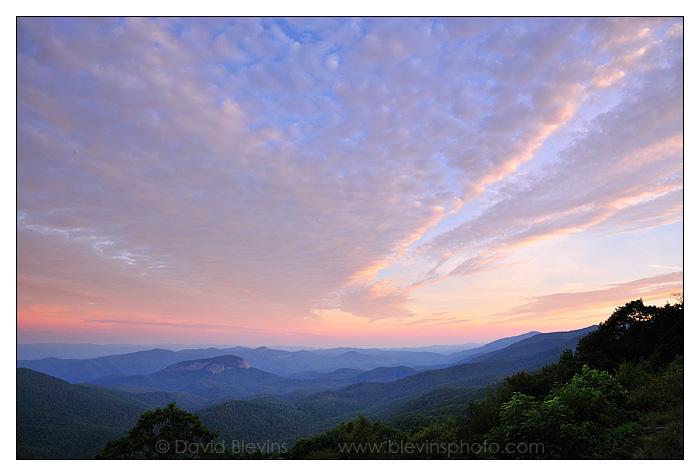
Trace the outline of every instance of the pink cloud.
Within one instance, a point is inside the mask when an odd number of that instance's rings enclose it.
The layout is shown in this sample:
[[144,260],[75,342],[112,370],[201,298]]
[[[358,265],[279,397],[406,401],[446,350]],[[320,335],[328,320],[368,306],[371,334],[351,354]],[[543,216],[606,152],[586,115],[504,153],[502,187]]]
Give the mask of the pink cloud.
[[671,292],[682,291],[683,283],[683,271],[644,278],[624,283],[613,284],[605,288],[587,291],[559,293],[529,298],[527,303],[494,315],[491,317],[500,320],[507,318],[507,322],[525,321],[532,319],[563,318],[568,314],[572,314],[580,310],[614,306],[620,306],[632,300],[642,298],[652,299],[667,298],[671,301]]

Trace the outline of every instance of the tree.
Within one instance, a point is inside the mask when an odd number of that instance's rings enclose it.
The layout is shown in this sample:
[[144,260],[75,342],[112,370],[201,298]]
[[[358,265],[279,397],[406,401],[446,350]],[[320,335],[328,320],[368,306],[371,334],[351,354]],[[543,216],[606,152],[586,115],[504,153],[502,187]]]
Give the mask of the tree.
[[290,459],[382,459],[401,456],[396,451],[392,452],[391,442],[398,442],[406,439],[406,435],[397,428],[383,424],[378,420],[372,423],[363,415],[358,415],[357,419],[342,423],[322,434],[297,440],[292,447],[286,457]]
[[619,457],[636,437],[639,426],[630,421],[629,398],[627,393],[612,375],[604,371],[599,371],[584,365],[580,373],[575,375],[567,383],[556,386],[541,403],[533,397],[517,392],[501,408],[498,425],[493,427],[486,436],[486,442],[495,444],[502,449],[512,448],[523,450],[502,453],[496,456],[503,458],[514,458],[531,459],[535,458],[560,459],[607,457]]
[[679,355],[683,355],[683,303],[673,305],[667,304],[663,307],[647,306],[640,299],[628,303],[618,309],[604,322],[600,324],[598,330],[581,338],[576,349],[577,358],[595,368],[611,372],[623,362],[636,362],[647,358],[657,368],[667,365]]
[[180,409],[172,402],[165,407],[143,413],[134,427],[124,437],[107,442],[104,447],[95,457],[99,459],[189,459],[210,458],[225,453],[222,443],[215,446],[214,439],[218,436],[218,432],[212,432],[203,425],[198,417]]

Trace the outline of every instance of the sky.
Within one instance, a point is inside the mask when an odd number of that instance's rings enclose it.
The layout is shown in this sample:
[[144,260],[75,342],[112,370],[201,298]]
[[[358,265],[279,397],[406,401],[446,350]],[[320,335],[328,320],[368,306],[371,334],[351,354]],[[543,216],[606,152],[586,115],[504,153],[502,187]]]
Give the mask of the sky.
[[576,329],[603,322],[615,308],[635,298],[662,306],[683,288],[683,21],[679,18],[18,18],[17,26],[17,342],[150,343],[392,347],[489,341],[534,330],[544,332]]

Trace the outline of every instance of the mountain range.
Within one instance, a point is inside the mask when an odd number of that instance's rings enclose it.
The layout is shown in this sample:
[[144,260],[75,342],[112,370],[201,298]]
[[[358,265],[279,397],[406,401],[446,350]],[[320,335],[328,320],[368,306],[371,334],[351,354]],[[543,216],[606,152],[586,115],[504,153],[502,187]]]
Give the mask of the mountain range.
[[[158,349],[87,359],[63,359],[49,358],[17,362],[17,412],[18,458],[83,458],[105,441],[125,432],[143,411],[175,401],[181,407],[197,413],[208,428],[220,432],[220,438],[232,440],[289,442],[324,431],[361,413],[369,417],[401,422],[442,418],[484,395],[485,387],[519,371],[536,369],[556,361],[563,350],[574,348],[579,338],[598,326],[573,331],[552,333],[533,332],[493,342],[477,348],[444,354],[422,351],[345,348],[291,351],[246,347],[195,349],[176,351]],[[53,438],[60,440],[66,424],[77,439],[84,439],[79,451],[70,451],[71,438],[53,446]]]
[[530,337],[539,333],[532,332],[498,340],[480,347],[454,353],[443,354],[438,352],[377,349],[363,349],[344,347],[329,349],[288,351],[265,347],[251,348],[239,346],[226,348],[187,349],[176,351],[156,349],[85,359],[63,359],[52,357],[31,360],[19,359],[16,366],[28,368],[57,377],[72,383],[88,382],[103,377],[115,375],[133,375],[154,373],[166,367],[186,360],[203,359],[224,355],[236,355],[246,360],[252,367],[286,377],[305,372],[315,372],[323,374],[346,368],[362,370],[371,370],[378,367],[394,367],[403,366],[421,369],[445,367],[466,357],[476,354],[504,348],[511,344]]

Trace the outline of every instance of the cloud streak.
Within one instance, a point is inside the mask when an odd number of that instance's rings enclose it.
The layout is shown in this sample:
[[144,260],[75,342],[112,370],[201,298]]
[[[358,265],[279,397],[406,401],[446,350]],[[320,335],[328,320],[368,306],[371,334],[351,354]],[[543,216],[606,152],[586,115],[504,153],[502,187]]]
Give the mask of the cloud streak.
[[671,293],[682,289],[683,279],[683,271],[649,277],[624,283],[613,284],[603,289],[577,292],[558,293],[530,298],[527,303],[497,314],[491,317],[500,320],[505,319],[505,322],[527,321],[535,317],[542,319],[556,317],[583,309],[596,309],[613,306],[617,306],[634,299],[645,298],[657,299],[670,297]]

